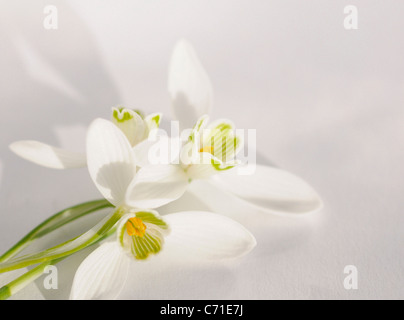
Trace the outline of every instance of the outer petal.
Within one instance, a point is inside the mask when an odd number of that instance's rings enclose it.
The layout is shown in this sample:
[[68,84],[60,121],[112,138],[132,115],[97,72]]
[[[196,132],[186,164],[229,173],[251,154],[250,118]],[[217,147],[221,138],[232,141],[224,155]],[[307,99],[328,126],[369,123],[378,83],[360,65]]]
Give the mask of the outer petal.
[[217,259],[234,258],[245,255],[255,247],[256,243],[255,238],[247,229],[237,222],[225,216],[209,212],[189,211],[191,212],[182,212],[165,215],[164,218],[170,227],[171,231],[170,235],[166,237],[166,246],[171,249],[175,246],[180,254],[187,255],[196,256],[203,259]]
[[10,149],[19,156],[27,160],[42,166],[57,169],[63,169],[85,167],[86,165],[86,156],[81,153],[72,152],[51,146],[38,141],[27,140],[23,141],[18,141],[11,144]]
[[142,168],[139,170],[128,189],[126,200],[126,204],[132,207],[145,209],[152,208],[157,208],[181,197],[187,188],[188,183],[188,179],[186,175],[179,165],[151,165]]
[[268,212],[278,214],[302,214],[317,211],[322,208],[322,202],[320,198],[313,188],[300,178],[286,171],[277,168],[261,165],[257,165],[255,173],[251,175],[238,175],[235,169],[223,174],[214,176],[212,181],[215,185],[245,201],[256,208],[262,209]]
[[90,126],[87,136],[87,158],[90,175],[99,190],[107,200],[116,206],[121,205],[124,201],[126,191],[136,172],[136,166],[133,151],[126,137],[112,122],[102,119],[96,119]]
[[178,164],[178,159],[181,148],[181,143],[180,139],[176,138],[171,138],[165,135],[157,135],[154,137],[150,137],[136,145],[133,149],[134,151],[136,164],[140,167],[144,167],[149,165],[166,164]]
[[137,144],[133,149],[137,166],[142,167],[149,165],[150,165],[149,152],[150,148],[152,148],[157,142],[154,140],[152,140],[147,139]]
[[168,89],[171,97],[171,103],[174,117],[180,121],[182,128],[191,128],[199,117],[210,112],[213,100],[213,90],[208,76],[201,64],[191,44],[184,40],[180,40],[175,47],[171,59],[169,67]]
[[103,244],[89,255],[81,264],[77,270],[74,278],[70,296],[70,300],[104,300],[117,298],[124,285],[128,272],[130,260],[120,247],[116,241],[112,242],[108,242]]

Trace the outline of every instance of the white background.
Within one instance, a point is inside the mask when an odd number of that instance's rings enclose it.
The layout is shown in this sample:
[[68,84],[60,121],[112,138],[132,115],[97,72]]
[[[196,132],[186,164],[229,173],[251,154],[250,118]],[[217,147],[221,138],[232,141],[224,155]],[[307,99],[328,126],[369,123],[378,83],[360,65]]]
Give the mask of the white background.
[[[355,299],[404,298],[404,266],[403,238],[404,176],[404,49],[402,36],[404,4],[398,1],[326,1],[322,0],[234,1],[8,1],[0,0],[0,251],[4,251],[40,222],[57,211],[77,203],[101,197],[84,169],[59,171],[39,167],[20,159],[9,151],[8,144],[19,139],[34,139],[76,150],[83,150],[86,126],[96,117],[108,118],[111,106],[120,104],[150,112],[162,111],[170,118],[167,88],[167,67],[172,48],[177,40],[184,37],[192,42],[211,79],[215,92],[215,103],[212,118],[225,117],[233,119],[238,128],[257,129],[260,161],[269,161],[305,179],[319,192],[325,203],[323,211],[316,216],[298,219],[277,218],[247,211],[233,217],[245,224],[257,238],[258,246],[250,255],[237,262],[192,266],[158,258],[149,264],[135,264],[121,298],[126,299]],[[44,290],[41,279],[36,283],[46,298],[67,298],[75,268],[88,251],[59,266],[59,290]],[[349,291],[343,288],[344,266],[354,264],[359,271],[359,290]],[[351,3],[359,9],[359,30],[345,30],[343,8]],[[59,15],[59,30],[44,30],[44,5],[55,4]],[[62,230],[52,241],[71,235],[71,230]],[[77,225],[77,233],[91,225],[91,220]]]

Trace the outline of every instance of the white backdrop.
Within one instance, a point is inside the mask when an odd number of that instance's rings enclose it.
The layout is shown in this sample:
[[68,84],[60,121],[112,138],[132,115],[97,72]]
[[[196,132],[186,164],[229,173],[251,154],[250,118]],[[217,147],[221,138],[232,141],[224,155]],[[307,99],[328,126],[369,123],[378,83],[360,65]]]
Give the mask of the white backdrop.
[[[178,39],[185,38],[192,42],[211,79],[215,92],[215,103],[212,118],[226,117],[233,119],[239,129],[257,128],[259,160],[271,162],[304,178],[319,192],[326,204],[322,212],[314,216],[298,219],[276,218],[253,212],[233,215],[256,235],[258,246],[250,255],[234,263],[191,265],[158,257],[151,264],[134,264],[132,275],[121,295],[121,299],[348,299],[403,298],[404,164],[404,49],[402,37],[404,3],[395,0],[339,1],[258,0],[182,1],[10,1],[0,0],[0,251],[5,251],[28,231],[51,214],[70,205],[100,197],[89,178],[86,169],[57,171],[39,167],[20,159],[9,151],[8,144],[19,139],[34,139],[76,150],[83,150],[86,127],[94,117],[109,117],[110,106],[121,104],[149,112],[162,111],[170,118],[167,88],[167,67],[172,48]],[[45,290],[40,279],[36,282],[45,298],[67,298],[75,265],[85,256],[85,252],[59,266],[59,290]],[[359,12],[359,30],[345,30],[343,9],[346,4],[356,5]],[[49,4],[57,6],[59,27],[56,31],[43,29],[44,6]],[[344,266],[353,264],[359,271],[359,290],[344,290]],[[77,232],[91,225],[91,218],[77,226]],[[63,229],[56,237],[68,237],[72,231]],[[168,212],[174,210],[174,204],[164,209]]]

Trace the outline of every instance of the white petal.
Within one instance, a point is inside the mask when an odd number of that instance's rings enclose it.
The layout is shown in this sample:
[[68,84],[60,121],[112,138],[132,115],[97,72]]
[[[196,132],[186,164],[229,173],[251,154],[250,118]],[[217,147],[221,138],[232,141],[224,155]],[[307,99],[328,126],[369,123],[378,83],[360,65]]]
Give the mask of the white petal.
[[106,199],[116,206],[123,204],[127,188],[135,175],[136,167],[133,151],[126,137],[112,122],[102,119],[96,119],[90,126],[87,136],[87,157],[89,172],[96,186]]
[[70,297],[71,300],[108,300],[117,298],[124,285],[128,272],[130,260],[120,247],[116,241],[105,243],[91,253],[80,265],[76,272],[73,282]]
[[10,149],[19,156],[38,165],[55,169],[63,169],[85,167],[86,165],[86,157],[83,153],[78,153],[65,150],[48,145],[41,142],[29,140],[18,141],[11,144]]
[[166,238],[166,245],[171,251],[175,245],[180,254],[190,256],[196,256],[202,259],[219,259],[234,258],[242,256],[248,253],[255,247],[256,243],[254,236],[244,227],[237,222],[225,216],[209,212],[191,211],[189,212],[182,212],[165,215],[164,219],[171,228],[171,233]]
[[219,158],[214,157],[211,153],[206,152],[202,152],[197,154],[197,158],[193,159],[193,163],[189,167],[187,171],[188,176],[193,180],[198,179],[204,179],[208,178],[213,175],[219,173],[211,163],[218,163],[222,164]]
[[133,148],[134,151],[136,164],[140,167],[144,167],[149,165],[168,164],[179,164],[179,154],[182,146],[180,138],[171,138],[165,135],[159,135],[159,134],[153,137],[150,137],[146,140],[142,141]]
[[142,167],[152,164],[150,163],[149,154],[149,150],[158,142],[156,141],[147,139],[139,143],[133,148],[135,159],[137,166]]
[[127,205],[138,208],[148,209],[159,207],[177,199],[182,196],[186,189],[188,184],[188,178],[179,165],[150,165],[140,169],[128,189],[126,200]]
[[261,165],[257,165],[254,173],[250,175],[237,175],[237,168],[225,173],[212,177],[212,182],[218,187],[236,196],[256,208],[262,209],[268,212],[276,214],[301,214],[314,212],[322,209],[322,202],[320,198],[313,188],[300,178],[286,171],[277,168]]
[[189,178],[193,180],[202,179],[206,179],[217,173],[217,172],[211,164],[195,164],[189,167],[188,174]]
[[210,112],[213,100],[213,90],[208,76],[200,62],[191,44],[184,40],[180,40],[175,47],[171,59],[169,67],[168,89],[171,97],[171,103],[174,116],[180,123],[182,128],[192,128],[199,117]]

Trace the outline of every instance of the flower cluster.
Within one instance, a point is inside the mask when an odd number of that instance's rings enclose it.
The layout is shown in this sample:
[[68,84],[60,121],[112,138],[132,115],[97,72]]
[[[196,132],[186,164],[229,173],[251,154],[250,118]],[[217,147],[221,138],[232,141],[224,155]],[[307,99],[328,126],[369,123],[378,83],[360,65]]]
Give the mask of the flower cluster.
[[[322,203],[316,192],[303,180],[281,169],[257,164],[253,175],[239,175],[236,169],[245,164],[237,157],[244,147],[243,136],[237,133],[233,123],[227,119],[210,122],[208,116],[212,107],[212,87],[208,77],[191,45],[182,39],[174,48],[169,70],[169,90],[174,118],[179,122],[186,135],[184,140],[179,142],[161,133],[160,125],[162,114],[156,113],[145,116],[139,111],[120,106],[112,108],[110,120],[96,118],[88,128],[86,139],[86,154],[75,153],[36,141],[19,141],[10,145],[11,150],[22,158],[43,166],[56,169],[86,167],[94,184],[105,199],[70,208],[70,217],[63,211],[33,231],[26,239],[33,240],[80,216],[106,207],[114,209],[92,229],[78,237],[38,253],[16,257],[17,253],[29,243],[22,241],[0,257],[0,273],[32,265],[38,264],[36,273],[32,272],[23,279],[31,281],[43,271],[44,267],[96,243],[101,244],[81,264],[76,272],[70,295],[71,299],[112,299],[118,297],[127,277],[131,261],[146,260],[162,251],[166,246],[178,246],[184,255],[194,255],[206,259],[225,259],[243,256],[251,251],[256,245],[255,237],[239,223],[217,212],[188,211],[161,215],[158,211],[160,207],[181,198],[195,180],[201,180],[203,188],[210,189],[213,183],[217,189],[243,202],[246,206],[273,214],[301,214],[320,210]],[[21,288],[22,279],[17,280],[18,286],[9,285],[0,289],[0,297],[6,298]]]

